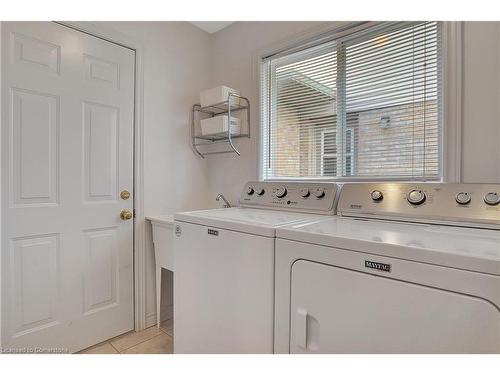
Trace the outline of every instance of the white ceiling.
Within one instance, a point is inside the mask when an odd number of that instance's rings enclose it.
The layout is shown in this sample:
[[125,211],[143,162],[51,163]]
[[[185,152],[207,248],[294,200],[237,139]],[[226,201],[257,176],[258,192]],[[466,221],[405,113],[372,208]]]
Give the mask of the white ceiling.
[[234,22],[218,21],[193,21],[189,23],[191,23],[195,26],[211,34],[215,33],[215,32],[219,31],[233,23]]

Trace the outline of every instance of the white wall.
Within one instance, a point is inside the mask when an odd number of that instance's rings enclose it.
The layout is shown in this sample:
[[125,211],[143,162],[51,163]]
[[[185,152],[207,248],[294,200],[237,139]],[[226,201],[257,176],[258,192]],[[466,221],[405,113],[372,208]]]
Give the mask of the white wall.
[[144,49],[144,99],[145,185],[145,214],[162,214],[204,206],[208,197],[202,187],[207,184],[208,172],[203,161],[196,158],[189,146],[189,117],[192,104],[197,101],[199,91],[211,84],[211,36],[186,22],[103,22],[104,27],[110,27],[141,42]]
[[[189,120],[190,108],[198,99],[198,93],[204,88],[210,86],[211,78],[211,36],[186,22],[104,22],[99,25],[130,36],[142,44],[143,48],[144,82],[144,123],[145,165],[144,173],[145,211],[146,215],[162,214],[186,210],[203,208],[207,206],[208,194],[204,188],[208,183],[208,170],[205,162],[196,158],[189,146]],[[154,252],[151,240],[151,229],[148,223],[146,232],[147,242],[147,283],[146,310],[149,324],[155,321],[155,281]],[[171,287],[167,282],[166,289]]]
[[462,148],[462,177],[464,182],[500,182],[500,22],[465,22],[464,30],[463,48],[464,52],[463,71],[463,111]]
[[232,202],[237,202],[242,188],[245,182],[252,179],[258,179],[258,156],[259,126],[260,118],[258,104],[258,54],[272,47],[278,48],[288,41],[307,37],[312,32],[323,30],[326,25],[333,27],[335,23],[311,22],[237,22],[214,34],[213,47],[213,75],[212,86],[224,84],[239,90],[245,96],[249,98],[251,105],[251,139],[243,138],[236,141],[237,148],[242,152],[240,157],[234,154],[213,155],[208,157],[208,166],[210,177],[210,196],[214,196],[221,191]]
[[[250,99],[252,106],[251,118],[253,135],[251,140],[244,139],[237,142],[243,156],[227,155],[209,156],[210,186],[210,195],[214,196],[218,192],[223,192],[233,201],[237,201],[242,185],[248,180],[258,178],[258,161],[257,157],[259,137],[258,88],[258,76],[256,58],[259,51],[286,44],[286,40],[295,40],[305,35],[312,35],[319,29],[338,26],[334,23],[296,22],[238,22],[214,34],[213,47],[213,77],[212,86],[226,84],[239,90]],[[462,163],[462,178],[464,182],[500,182],[500,43],[499,38],[500,22],[467,22],[464,26],[464,55],[463,66],[464,72]]]

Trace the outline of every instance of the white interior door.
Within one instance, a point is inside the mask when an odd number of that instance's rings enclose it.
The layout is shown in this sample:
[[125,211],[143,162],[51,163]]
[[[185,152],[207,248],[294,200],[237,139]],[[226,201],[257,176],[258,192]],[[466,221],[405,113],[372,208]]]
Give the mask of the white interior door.
[[[123,210],[133,211],[133,163],[134,51],[55,23],[45,22],[2,22],[2,31],[2,269],[2,347],[65,348],[73,352],[133,329],[133,220],[122,220],[119,213]],[[130,199],[122,199],[119,194],[124,189],[131,193]]]

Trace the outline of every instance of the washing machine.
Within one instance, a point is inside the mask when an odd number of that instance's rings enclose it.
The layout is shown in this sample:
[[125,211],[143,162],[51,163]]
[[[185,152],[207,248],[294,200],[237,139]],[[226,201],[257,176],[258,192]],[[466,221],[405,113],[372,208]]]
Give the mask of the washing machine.
[[275,230],[283,225],[313,223],[334,215],[338,188],[335,184],[320,183],[266,182],[249,182],[244,186],[238,207],[188,212],[175,214],[174,261],[174,353],[273,353]]
[[275,317],[275,353],[500,353],[500,185],[489,184],[401,183],[355,183],[343,185],[335,217],[315,223],[299,223],[277,229],[276,252]]

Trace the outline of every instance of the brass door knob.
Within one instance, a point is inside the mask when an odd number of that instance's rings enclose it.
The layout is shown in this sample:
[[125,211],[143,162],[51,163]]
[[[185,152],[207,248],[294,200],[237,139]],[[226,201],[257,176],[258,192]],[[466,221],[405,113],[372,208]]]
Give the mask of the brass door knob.
[[130,192],[126,190],[122,190],[124,191],[121,191],[120,195],[121,199],[125,200],[129,199],[131,194],[130,193]]
[[128,220],[132,219],[133,215],[131,211],[127,210],[122,210],[120,213],[120,218],[123,220]]

